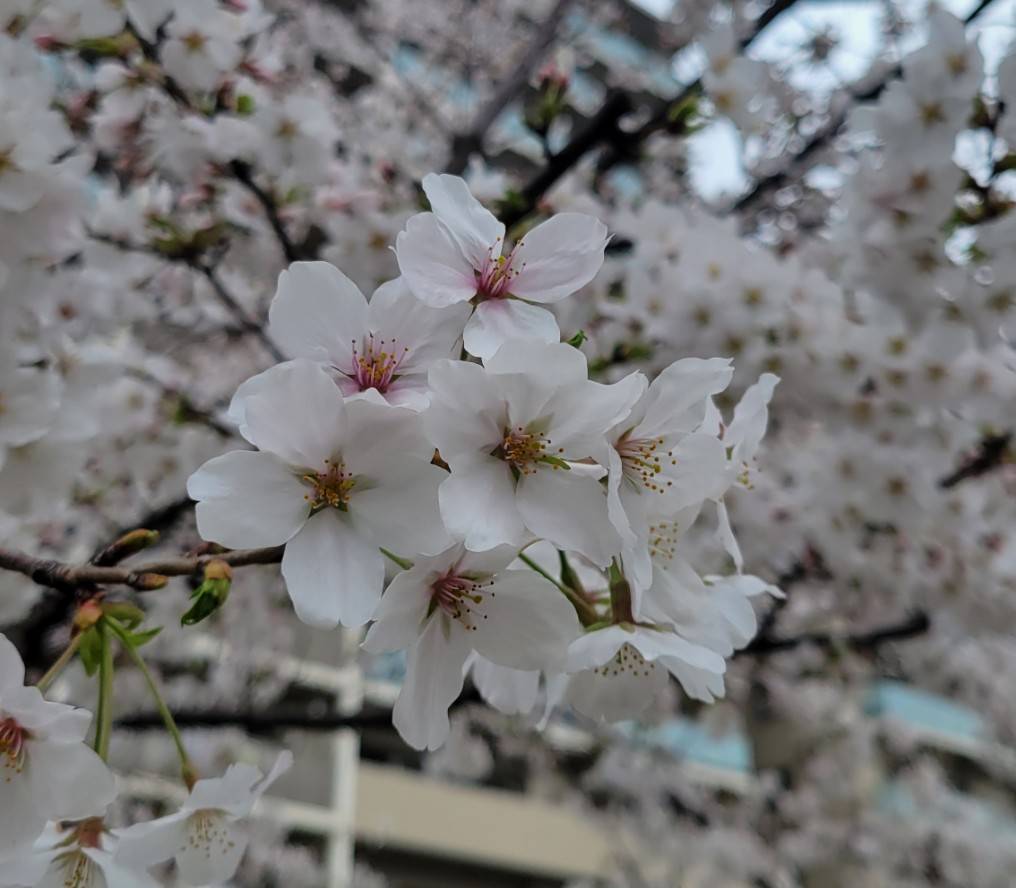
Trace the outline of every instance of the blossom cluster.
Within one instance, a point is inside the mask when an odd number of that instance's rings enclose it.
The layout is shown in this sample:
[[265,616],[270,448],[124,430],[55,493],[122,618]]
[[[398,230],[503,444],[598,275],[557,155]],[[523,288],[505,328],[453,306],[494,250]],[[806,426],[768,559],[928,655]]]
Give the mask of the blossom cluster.
[[[722,696],[725,659],[754,635],[755,615],[748,598],[772,587],[745,574],[723,500],[732,486],[748,486],[777,378],[767,373],[745,393],[726,426],[712,400],[729,386],[734,371],[727,359],[677,360],[651,381],[639,370],[608,386],[589,379],[586,356],[562,338],[554,316],[535,302],[558,302],[586,285],[600,269],[607,239],[601,222],[579,213],[561,213],[528,231],[509,251],[504,228],[456,176],[428,175],[422,183],[432,211],[411,217],[395,242],[401,277],[380,285],[369,301],[341,271],[326,262],[296,262],[283,272],[269,314],[269,332],[291,358],[241,384],[228,411],[254,449],[229,452],[206,463],[187,483],[203,538],[230,548],[285,546],[281,570],[298,618],[317,627],[372,625],[364,644],[373,653],[408,649],[407,676],[394,711],[394,723],[409,744],[434,749],[448,736],[448,709],[462,688],[467,658],[531,674],[523,686],[531,709],[540,674],[581,713],[612,720],[638,715],[670,672],[698,700]],[[703,578],[689,562],[682,541],[702,512],[711,513],[737,573]],[[563,583],[518,559],[538,545],[575,567]],[[395,574],[384,593],[387,557]]]
[[[407,651],[408,669],[393,721],[413,747],[434,750],[457,732],[448,712],[468,680],[495,709],[544,723],[556,708],[606,722],[666,710],[671,685],[698,701],[728,696],[709,716],[746,724],[764,764],[764,714],[808,738],[777,767],[796,776],[751,816],[704,804],[724,829],[680,848],[682,880],[693,856],[713,879],[824,880],[829,857],[858,857],[891,884],[921,883],[929,848],[971,845],[969,834],[844,816],[842,775],[872,769],[879,744],[840,711],[872,678],[889,673],[975,705],[1004,739],[1016,735],[1016,711],[999,674],[1016,667],[1010,402],[1014,399],[1012,154],[1016,141],[1016,54],[984,39],[940,8],[904,21],[852,95],[875,97],[847,114],[849,91],[820,95],[752,38],[757,3],[677,3],[665,40],[701,55],[701,94],[686,98],[638,149],[640,190],[602,164],[579,165],[513,225],[509,219],[529,173],[570,134],[566,105],[595,114],[571,69],[602,64],[613,82],[640,93],[660,91],[652,70],[621,61],[594,40],[614,4],[579,4],[592,23],[535,88],[544,131],[524,141],[494,126],[462,179],[423,174],[449,168],[449,132],[469,133],[441,66],[459,66],[476,96],[493,95],[554,3],[440,3],[338,4],[201,0],[14,0],[0,11],[0,547],[81,563],[126,527],[157,526],[198,560],[254,547],[280,568],[296,616],[311,627],[366,627],[365,652]],[[244,848],[239,821],[270,781],[243,764],[194,786],[178,813],[120,831],[109,770],[86,746],[87,716],[24,688],[19,656],[5,644],[0,649],[0,800],[0,885],[35,885],[52,878],[147,884],[145,871],[172,857],[189,883],[229,879]],[[190,613],[222,607],[201,626],[232,649],[195,676],[174,595],[137,595],[161,636],[112,640],[124,654],[141,645],[170,702],[272,704],[287,686],[262,657],[298,647],[305,629],[281,616],[275,567],[238,571],[234,596],[220,564]],[[0,624],[40,674],[55,644],[94,637],[66,613],[50,624],[30,575],[0,571]],[[740,134],[742,167],[763,187],[733,207],[701,197],[682,171],[694,161],[694,126],[725,119]],[[927,616],[925,631],[884,655],[854,644],[916,614]],[[767,611],[766,639],[786,646],[760,670],[748,656],[729,662],[757,634],[756,607]],[[974,852],[965,884],[1007,884],[1005,862]],[[121,709],[141,708],[149,690],[133,670],[117,670]],[[113,586],[75,590],[110,623],[123,603]],[[58,699],[91,700],[94,677],[67,670]],[[944,782],[909,764],[899,779],[938,799]],[[817,64],[842,53],[826,33],[812,34],[808,57]],[[634,788],[634,759],[623,746],[610,757]],[[780,827],[762,839],[745,822],[775,813]],[[673,831],[672,809],[644,818]],[[789,590],[778,610],[755,599]],[[184,487],[197,501],[198,544]],[[81,777],[64,781],[54,757]]]

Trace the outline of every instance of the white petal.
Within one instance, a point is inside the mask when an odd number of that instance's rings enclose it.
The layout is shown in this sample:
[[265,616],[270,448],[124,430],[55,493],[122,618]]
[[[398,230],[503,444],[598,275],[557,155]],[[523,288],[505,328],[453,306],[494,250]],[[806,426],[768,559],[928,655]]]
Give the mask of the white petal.
[[388,405],[383,400],[364,397],[348,402],[345,406],[347,425],[342,453],[347,469],[357,476],[365,476],[365,483],[374,484],[399,481],[417,474],[419,463],[429,464],[433,456],[434,444],[427,439],[420,415],[413,411]]
[[563,666],[569,644],[581,634],[581,627],[573,607],[554,585],[533,571],[509,570],[498,575],[490,587],[483,589],[481,602],[473,608],[472,621],[475,628],[468,637],[473,648],[484,657],[502,666],[524,670],[555,670]]
[[479,365],[470,362],[449,360],[435,363],[429,371],[428,380],[432,393],[431,405],[423,415],[423,423],[428,437],[452,466],[457,456],[480,450],[488,453],[502,440],[505,409],[496,381]]
[[243,402],[243,416],[250,441],[263,451],[272,452],[288,465],[321,470],[325,462],[340,452],[348,424],[342,394],[331,375],[318,364],[302,359],[278,365],[265,373],[260,384]]
[[336,509],[325,509],[314,516],[286,547],[282,562],[282,573],[298,618],[309,625],[324,628],[334,628],[338,623],[350,627],[362,626],[370,619],[380,599],[384,578],[384,560],[376,545],[369,542]]
[[527,714],[534,708],[538,694],[540,673],[536,671],[528,671],[506,668],[493,663],[479,655],[475,655],[472,664],[472,682],[486,703],[504,714],[513,715]]
[[[159,883],[147,873],[139,868],[129,868],[118,863],[111,852],[100,848],[85,848],[81,851],[94,862],[101,870],[105,888],[160,888]],[[101,888],[101,881],[96,888]]]
[[220,883],[232,878],[245,852],[248,840],[246,834],[221,811],[205,810],[194,813],[188,818],[183,842],[178,849],[176,860],[181,877],[188,885],[201,886]]
[[608,239],[606,227],[594,217],[577,213],[561,213],[542,223],[526,234],[516,249],[512,262],[512,269],[518,273],[511,285],[512,294],[528,300],[547,303],[558,301],[575,292],[592,280],[602,266],[605,247]]
[[490,299],[481,303],[466,323],[463,338],[464,347],[472,355],[486,360],[490,358],[509,340],[527,340],[542,343],[558,343],[560,339],[560,330],[553,314],[546,309],[515,299]]
[[734,448],[732,458],[737,465],[750,463],[754,457],[766,429],[768,417],[768,404],[780,379],[772,373],[763,373],[755,384],[748,388],[735,408],[733,419],[724,437],[725,444]]
[[571,676],[565,695],[567,702],[578,712],[590,718],[613,722],[638,717],[667,685],[668,671],[658,664],[644,660],[632,645],[624,643],[612,660],[597,669],[590,669]]
[[570,645],[565,666],[567,672],[576,672],[601,666],[611,660],[622,646],[632,641],[633,633],[615,625],[585,633]]
[[24,682],[24,665],[19,653],[13,644],[6,636],[0,634],[0,691],[9,688],[22,686]]
[[410,650],[405,677],[393,711],[393,723],[405,742],[416,749],[437,749],[446,741],[449,732],[448,709],[460,693],[463,683],[463,667],[469,648],[467,633],[455,624],[449,629],[448,622],[441,613],[435,613],[428,622],[418,641]]
[[367,301],[356,285],[336,267],[326,261],[293,262],[280,274],[276,293],[269,311],[269,328],[272,336],[289,356],[306,358],[328,363],[342,370],[352,366],[352,341],[358,341],[367,331]]
[[465,181],[458,176],[431,173],[424,177],[422,185],[433,212],[458,241],[466,257],[478,268],[489,258],[491,247],[495,248],[494,257],[499,256],[505,231],[505,226],[471,194]]
[[374,621],[361,647],[372,653],[381,653],[399,650],[409,647],[421,633],[431,600],[430,584],[434,574],[428,558],[428,563],[400,572],[388,586],[374,615]]
[[644,419],[634,428],[633,437],[652,438],[695,430],[704,418],[708,398],[725,390],[734,374],[730,359],[716,358],[710,359],[686,358],[674,362],[659,374],[650,385],[640,409]]
[[380,285],[371,298],[368,310],[370,330],[387,343],[394,342],[394,347],[399,353],[408,348],[399,365],[399,374],[424,373],[435,360],[459,357],[456,348],[471,310],[467,303],[459,303],[443,308],[435,308],[418,299],[409,289],[402,277]]
[[407,284],[417,298],[434,307],[444,307],[460,302],[468,302],[476,293],[476,279],[474,267],[448,229],[444,227],[432,213],[421,213],[411,217],[396,239],[396,254],[399,268]]
[[272,454],[248,451],[234,451],[210,460],[188,479],[187,490],[190,497],[197,501],[196,514],[198,529],[203,538],[231,548],[262,547],[285,544],[305,523],[310,510],[306,497],[308,490],[291,469]]
[[354,519],[373,543],[393,551],[411,555],[436,553],[447,547],[452,540],[439,518],[439,488],[449,477],[447,472],[427,462],[405,459],[400,477],[394,476],[363,492],[354,492],[349,507]]
[[31,740],[25,775],[30,779],[38,810],[50,820],[74,820],[104,813],[105,809],[115,798],[116,790],[114,778],[108,767],[94,751],[82,743],[62,743]]
[[571,478],[569,471],[542,465],[535,474],[522,477],[518,484],[516,499],[519,513],[528,529],[536,536],[549,540],[559,547],[581,553],[599,566],[606,566],[621,549],[621,540],[609,517],[605,492],[600,483],[588,477]]
[[737,573],[741,573],[743,569],[743,557],[731,525],[728,511],[724,502],[721,500],[716,503],[717,519],[717,536],[726,551],[734,563]]
[[601,447],[607,430],[620,423],[628,416],[644,392],[647,381],[643,374],[635,372],[610,385],[588,381],[558,390],[550,409],[555,416],[550,433],[556,445],[564,447],[573,458],[594,457]]
[[186,838],[186,821],[189,815],[187,811],[179,811],[174,814],[151,821],[137,823],[117,833],[119,839],[114,858],[128,867],[147,868],[173,858]]
[[487,372],[497,374],[533,374],[553,381],[556,386],[585,382],[588,376],[588,365],[585,355],[578,349],[556,340],[551,344],[533,341],[524,338],[509,342],[495,354],[483,362]]
[[659,664],[668,669],[681,685],[687,695],[692,698],[707,703],[711,703],[725,695],[724,678],[722,674],[707,670],[699,669],[679,659],[664,657],[659,660]]
[[508,467],[503,461],[477,453],[473,458],[461,460],[455,464],[451,475],[443,481],[439,489],[440,514],[445,525],[452,534],[464,538],[467,548],[478,551],[490,549],[503,544],[521,544],[525,538],[525,528],[515,501],[515,483]]
[[0,865],[5,857],[16,850],[26,850],[41,833],[46,823],[47,818],[38,805],[33,793],[33,788],[26,773],[11,773],[5,761],[0,770]]

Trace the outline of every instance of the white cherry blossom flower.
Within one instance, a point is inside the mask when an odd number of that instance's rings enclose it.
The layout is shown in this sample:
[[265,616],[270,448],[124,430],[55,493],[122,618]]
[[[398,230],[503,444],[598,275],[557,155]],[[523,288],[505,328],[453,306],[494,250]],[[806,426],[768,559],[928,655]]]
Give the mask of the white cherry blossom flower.
[[242,823],[271,784],[292,766],[293,758],[291,752],[283,751],[265,777],[253,766],[242,763],[231,765],[222,777],[197,780],[179,812],[152,821],[135,824],[118,832],[119,843],[115,859],[118,864],[131,868],[148,867],[173,858],[185,884],[198,886],[225,882],[233,877],[247,847],[248,837]]
[[505,226],[473,197],[464,181],[456,176],[429,174],[422,182],[433,211],[412,216],[396,241],[397,259],[406,283],[418,298],[436,307],[473,301],[477,306],[465,329],[464,344],[470,354],[483,358],[491,357],[506,340],[525,338],[547,343],[557,342],[561,335],[553,315],[539,305],[557,302],[588,284],[600,269],[608,237],[606,227],[596,218],[578,213],[561,213],[533,228],[505,256],[504,252]]
[[588,381],[585,357],[569,345],[510,341],[483,366],[461,361],[437,362],[429,373],[433,401],[423,417],[429,435],[452,470],[440,490],[441,516],[452,533],[463,537],[468,548],[479,551],[503,544],[521,545],[530,534],[583,554],[603,566],[620,550],[620,539],[608,516],[601,467],[585,461],[602,450],[605,431],[623,419],[644,389],[645,379],[636,373],[611,386]]
[[116,838],[107,831],[101,818],[95,817],[74,823],[50,823],[34,845],[8,858],[0,858],[0,884],[12,888],[125,888],[158,888],[158,882],[142,869],[123,864],[114,857],[117,846]]
[[[728,360],[718,358],[707,360],[688,358],[675,362],[656,377],[628,416],[607,435],[608,499],[611,518],[624,543],[624,563],[637,591],[650,583],[650,526],[654,520],[722,495],[731,481],[724,445],[715,434],[699,433],[706,412],[707,398],[726,389],[734,372]],[[639,612],[638,601],[634,601],[635,614]]]
[[319,365],[302,359],[282,364],[263,374],[257,387],[243,399],[241,432],[259,451],[232,451],[209,461],[188,480],[188,494],[197,501],[197,527],[204,538],[233,548],[286,545],[281,570],[299,619],[316,626],[363,625],[379,601],[385,571],[380,546],[412,554],[438,550],[448,541],[437,515],[437,487],[447,474],[431,463],[433,447],[424,436],[417,413],[388,405],[379,398],[345,401],[331,378]]
[[691,696],[701,699],[707,694],[722,696],[726,662],[721,655],[703,645],[692,642],[669,630],[641,625],[614,625],[588,632],[570,645],[565,671],[572,673],[565,698],[577,711],[591,718],[615,721],[637,717],[661,691],[672,673]]
[[48,820],[85,818],[103,811],[116,795],[113,776],[100,757],[83,742],[92,717],[86,710],[45,700],[37,688],[24,685],[24,665],[14,645],[0,634],[0,857],[35,841]]
[[428,403],[426,372],[433,361],[457,356],[456,347],[470,311],[465,304],[436,309],[416,299],[400,278],[379,286],[368,303],[355,284],[331,264],[324,262],[297,262],[281,273],[269,316],[271,335],[291,357],[305,358],[322,363],[334,373],[342,393],[348,396],[371,390],[381,393],[390,404],[420,409]]
[[461,542],[434,557],[418,559],[410,569],[398,574],[386,590],[364,643],[366,650],[377,653],[409,648],[407,671],[393,714],[393,721],[403,738],[415,748],[437,749],[448,736],[448,708],[461,691],[467,657],[474,651],[497,665],[518,670],[556,669],[562,665],[570,643],[582,631],[573,608],[553,584],[532,570],[505,570],[516,556],[516,549],[506,546],[480,553],[468,551]]

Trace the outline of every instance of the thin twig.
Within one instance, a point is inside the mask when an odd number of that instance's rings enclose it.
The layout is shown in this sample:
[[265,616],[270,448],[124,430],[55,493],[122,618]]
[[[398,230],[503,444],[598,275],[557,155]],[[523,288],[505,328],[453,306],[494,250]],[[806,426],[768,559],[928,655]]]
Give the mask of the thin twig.
[[540,62],[556,39],[559,27],[569,8],[574,4],[575,0],[557,0],[556,4],[544,21],[537,26],[532,43],[527,48],[512,71],[498,86],[494,93],[479,110],[467,132],[455,135],[452,141],[451,155],[446,167],[447,172],[459,175],[465,168],[473,152],[482,154],[485,136],[494,122],[504,109],[526,86],[534,68]]
[[260,204],[288,263],[314,257],[304,255],[304,251],[293,242],[284,225],[275,198],[255,181],[253,171],[249,163],[234,159],[229,165],[229,169],[234,178],[245,187]]
[[140,591],[148,591],[165,584],[165,578],[175,576],[191,576],[199,573],[210,561],[223,561],[232,566],[273,564],[281,561],[284,546],[256,549],[234,550],[221,553],[162,559],[127,567],[112,566],[107,567],[90,564],[73,564],[35,557],[17,550],[0,549],[0,569],[21,573],[40,585],[66,592],[73,592],[83,587],[110,585],[125,585]]
[[743,649],[737,652],[734,656],[765,656],[810,645],[825,649],[850,648],[856,650],[872,650],[887,642],[904,640],[926,634],[931,626],[931,619],[925,611],[918,611],[903,620],[862,632],[841,634],[833,633],[805,633],[784,638],[758,637]]

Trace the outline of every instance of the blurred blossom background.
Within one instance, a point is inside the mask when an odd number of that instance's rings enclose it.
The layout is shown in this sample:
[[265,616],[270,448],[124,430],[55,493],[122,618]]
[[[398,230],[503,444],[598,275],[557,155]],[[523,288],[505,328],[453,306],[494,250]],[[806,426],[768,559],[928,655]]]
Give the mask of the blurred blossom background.
[[[732,357],[734,382],[716,401],[725,415],[761,373],[780,375],[751,488],[727,499],[746,571],[780,587],[786,598],[753,598],[758,632],[728,664],[725,697],[703,705],[671,681],[636,719],[608,725],[579,715],[541,686],[526,707],[494,704],[475,671],[451,711],[451,738],[435,753],[410,749],[390,724],[405,656],[365,654],[359,630],[318,631],[296,621],[275,563],[237,569],[226,605],[195,627],[179,625],[197,579],[135,595],[161,633],[145,647],[201,772],[292,748],[297,764],[263,799],[235,885],[340,888],[606,888],[1009,888],[1016,880],[1016,487],[1012,443],[1016,397],[1016,5],[1010,0],[751,0],[0,0],[0,452],[0,547],[75,563],[131,527],[160,532],[153,558],[201,546],[185,482],[208,459],[240,445],[226,408],[239,383],[281,358],[265,322],[279,273],[295,260],[334,263],[366,293],[400,273],[391,247],[409,217],[427,207],[419,182],[430,171],[458,174],[516,237],[555,212],[584,212],[602,220],[611,234],[601,272],[575,295],[552,306],[563,336],[586,354],[592,378],[613,383],[637,368],[651,375],[681,357]],[[112,761],[124,777],[118,811],[125,820],[162,812],[177,799],[173,751],[139,673],[118,669]],[[0,627],[37,674],[66,646],[72,604],[18,572],[0,572]],[[48,374],[53,409],[39,434],[4,436],[3,381],[17,366]],[[729,564],[712,528],[696,528],[681,545],[705,575]],[[94,705],[94,684],[74,665],[53,689],[56,698]],[[553,546],[529,553],[548,570],[557,570]]]

